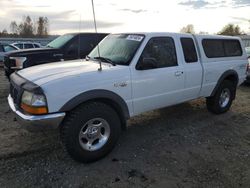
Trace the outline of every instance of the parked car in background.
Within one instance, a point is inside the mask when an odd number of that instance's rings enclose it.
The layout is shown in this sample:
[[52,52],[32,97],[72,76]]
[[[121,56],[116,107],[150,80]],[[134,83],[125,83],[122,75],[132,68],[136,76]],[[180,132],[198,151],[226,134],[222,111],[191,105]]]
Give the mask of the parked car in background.
[[73,33],[67,34],[61,36],[57,38],[51,42],[44,48],[33,49],[21,50],[17,52],[9,53],[5,58],[4,63],[5,73],[7,77],[16,70],[18,70],[36,65],[59,61],[79,59],[80,58],[85,58],[88,53],[108,34],[104,33]]
[[12,43],[12,45],[18,47],[20,49],[24,49],[37,48],[41,48],[41,44],[40,43],[30,42],[15,42],[17,43]]
[[247,71],[246,83],[250,83],[250,47],[246,47],[245,49],[248,57],[248,63],[249,61]]
[[16,47],[12,45],[8,44],[2,44],[4,43],[1,44],[0,42],[0,64],[1,68],[3,65],[4,57],[7,52],[18,50],[19,48]]

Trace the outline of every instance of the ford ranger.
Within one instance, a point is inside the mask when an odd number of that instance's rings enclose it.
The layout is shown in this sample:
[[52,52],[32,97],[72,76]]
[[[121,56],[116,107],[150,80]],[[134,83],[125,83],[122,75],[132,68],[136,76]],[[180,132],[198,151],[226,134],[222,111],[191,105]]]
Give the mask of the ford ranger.
[[109,153],[115,145],[122,130],[126,129],[126,120],[144,112],[173,105],[202,97],[206,97],[206,104],[209,111],[216,114],[221,114],[229,110],[236,95],[236,88],[246,79],[247,56],[240,39],[235,37],[165,33],[123,33],[109,35],[83,60],[68,61],[35,66],[13,73],[10,78],[11,87],[8,99],[9,105],[16,115],[21,124],[31,127],[59,127],[64,145],[69,154],[77,161],[90,162],[100,159]]

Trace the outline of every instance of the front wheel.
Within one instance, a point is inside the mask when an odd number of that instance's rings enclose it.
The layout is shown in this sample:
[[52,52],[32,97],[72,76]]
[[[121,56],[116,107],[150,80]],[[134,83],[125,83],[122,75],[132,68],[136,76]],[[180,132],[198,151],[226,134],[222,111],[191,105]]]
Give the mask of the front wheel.
[[214,96],[207,98],[206,102],[208,110],[213,113],[218,114],[224,113],[228,111],[230,108],[235,95],[236,89],[236,85],[230,81],[228,80],[224,80],[217,90]]
[[121,130],[121,125],[120,120],[117,114],[114,109],[104,103],[94,102],[92,103],[84,104],[78,107],[67,115],[62,125],[61,136],[66,149],[72,158],[80,162],[92,162],[97,160],[105,156],[112,150],[116,143],[119,137]]

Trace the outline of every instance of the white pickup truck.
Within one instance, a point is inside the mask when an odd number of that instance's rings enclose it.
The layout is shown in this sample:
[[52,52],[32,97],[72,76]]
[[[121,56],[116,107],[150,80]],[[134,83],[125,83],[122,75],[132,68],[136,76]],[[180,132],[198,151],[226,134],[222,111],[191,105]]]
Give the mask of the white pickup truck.
[[84,60],[79,60],[41,65],[25,69],[12,74],[10,81],[11,85],[8,100],[10,106],[21,123],[30,127],[59,127],[61,132],[63,142],[68,152],[76,161],[89,162],[102,158],[110,152],[119,138],[120,132],[126,128],[126,120],[144,112],[184,102],[201,97],[206,97],[208,110],[216,114],[227,112],[236,96],[236,87],[246,79],[247,56],[240,39],[236,37],[213,36],[167,33],[124,33],[108,35]]

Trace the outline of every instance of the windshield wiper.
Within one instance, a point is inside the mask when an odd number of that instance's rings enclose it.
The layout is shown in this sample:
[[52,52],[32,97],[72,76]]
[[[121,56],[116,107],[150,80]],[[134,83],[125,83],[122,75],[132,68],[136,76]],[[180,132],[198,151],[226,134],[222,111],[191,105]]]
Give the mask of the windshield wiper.
[[112,64],[114,66],[116,66],[116,62],[115,64],[111,59],[103,57],[97,56],[98,57],[94,57],[94,59],[104,61],[104,62]]

